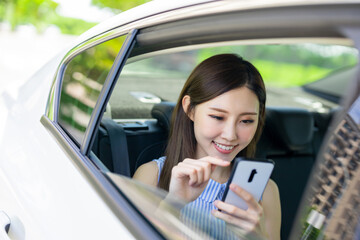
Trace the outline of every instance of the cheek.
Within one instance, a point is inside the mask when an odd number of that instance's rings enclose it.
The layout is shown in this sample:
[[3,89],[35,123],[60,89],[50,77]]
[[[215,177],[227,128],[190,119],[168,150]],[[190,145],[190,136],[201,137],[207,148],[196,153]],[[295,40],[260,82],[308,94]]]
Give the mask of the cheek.
[[219,133],[219,128],[218,126],[207,119],[196,119],[198,120],[194,122],[194,131],[196,136],[199,137],[200,137],[201,134],[201,137],[209,138],[212,138],[218,135]]
[[255,134],[257,129],[257,125],[252,125],[254,126],[250,126],[246,128],[241,131],[240,135],[243,141],[250,143],[253,138]]

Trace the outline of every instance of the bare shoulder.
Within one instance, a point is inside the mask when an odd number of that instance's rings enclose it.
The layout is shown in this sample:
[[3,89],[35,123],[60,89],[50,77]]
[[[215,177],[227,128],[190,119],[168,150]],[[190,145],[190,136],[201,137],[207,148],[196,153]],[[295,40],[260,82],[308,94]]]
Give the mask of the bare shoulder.
[[268,183],[265,189],[264,195],[272,195],[274,196],[279,195],[279,190],[277,184],[271,179],[269,179]]
[[139,167],[136,171],[133,177],[133,179],[135,179],[144,183],[147,184],[154,186],[157,186],[158,178],[158,167],[156,162],[155,161],[151,161],[149,162],[144,164]]
[[264,191],[263,196],[263,203],[264,205],[273,206],[279,202],[280,202],[280,196],[278,187],[276,183],[271,179],[269,179],[268,183]]

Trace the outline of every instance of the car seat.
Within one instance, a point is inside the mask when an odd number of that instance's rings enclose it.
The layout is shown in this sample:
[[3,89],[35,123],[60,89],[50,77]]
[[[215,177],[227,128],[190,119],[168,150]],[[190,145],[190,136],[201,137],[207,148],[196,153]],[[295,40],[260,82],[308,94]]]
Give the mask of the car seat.
[[305,109],[295,108],[272,108],[268,107],[266,110],[266,117],[264,130],[258,145],[256,157],[263,157],[271,159],[275,162],[275,167],[271,177],[277,184],[279,189],[282,213],[281,238],[286,240],[289,235],[300,202],[310,173],[316,158],[317,151],[314,147],[313,138],[315,130],[314,121],[312,113]]

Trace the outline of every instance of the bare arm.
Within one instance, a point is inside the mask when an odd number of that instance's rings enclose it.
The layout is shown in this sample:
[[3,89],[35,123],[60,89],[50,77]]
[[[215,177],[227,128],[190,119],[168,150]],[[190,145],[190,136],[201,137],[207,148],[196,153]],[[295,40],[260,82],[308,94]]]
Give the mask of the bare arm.
[[140,166],[136,171],[133,177],[133,179],[137,180],[143,183],[156,187],[158,182],[158,171],[159,173],[158,167],[156,162],[152,161],[151,161]]
[[280,239],[281,217],[281,209],[279,191],[276,183],[270,179],[264,192],[263,197],[263,204],[262,202],[264,212],[265,220],[265,228],[267,233],[270,240],[276,240]]

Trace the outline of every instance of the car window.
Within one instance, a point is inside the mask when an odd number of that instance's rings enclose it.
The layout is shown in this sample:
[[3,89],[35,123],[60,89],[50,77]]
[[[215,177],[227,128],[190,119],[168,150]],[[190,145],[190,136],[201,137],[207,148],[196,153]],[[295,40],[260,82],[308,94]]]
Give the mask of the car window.
[[[162,101],[175,102],[186,79],[196,65],[206,58],[219,53],[235,53],[252,62],[259,70],[262,75],[268,90],[268,105],[279,106],[289,105],[312,109],[316,107],[321,110],[326,111],[330,108],[337,106],[337,102],[330,101],[326,96],[332,94],[337,90],[337,101],[341,97],[343,90],[347,87],[347,82],[342,81],[341,88],[332,87],[316,88],[317,92],[305,91],[315,87],[317,82],[334,82],[332,75],[336,75],[336,79],[350,79],[357,72],[353,71],[341,74],[343,69],[354,68],[357,63],[357,50],[351,47],[343,46],[307,43],[297,44],[249,45],[239,45],[216,47],[211,47],[188,51],[176,52],[168,54],[161,54],[142,59],[138,58],[129,59],[122,72],[119,79],[120,84],[115,87],[114,94],[110,97],[110,102],[112,118],[117,119],[151,118],[151,109],[153,105]],[[295,92],[297,97],[292,96]],[[291,88],[291,93],[287,90]]]
[[[349,67],[344,67],[336,71],[332,72],[323,78],[317,81],[304,85],[303,89],[308,92],[334,102],[339,102],[342,96],[342,94],[346,92],[349,82],[353,79],[356,74],[358,70],[358,66],[347,66]],[[339,81],[340,78],[343,81]]]
[[[137,184],[122,176],[116,170],[115,164],[129,167],[130,178],[139,166],[163,155],[166,144],[168,131],[161,120],[152,113],[154,106],[163,103],[175,103],[186,80],[195,66],[205,59],[213,55],[223,53],[234,53],[253,63],[259,70],[263,77],[267,88],[267,106],[271,112],[278,109],[281,113],[290,109],[303,110],[311,119],[311,140],[293,150],[291,144],[283,143],[284,135],[271,133],[271,140],[261,139],[258,145],[260,154],[266,154],[276,160],[275,167],[277,174],[284,172],[289,175],[273,179],[277,182],[283,202],[284,212],[283,221],[284,231],[283,236],[288,236],[302,193],[333,114],[339,107],[339,100],[334,101],[325,96],[336,91],[340,100],[343,95],[344,90],[355,75],[355,71],[341,75],[343,69],[352,69],[356,67],[358,62],[358,53],[353,47],[327,44],[310,43],[247,45],[223,43],[215,47],[199,47],[189,50],[174,49],[142,56],[129,57],[118,79],[109,101],[105,117],[111,117],[118,126],[118,134],[126,136],[126,140],[112,141],[112,130],[102,123],[92,150],[99,159],[110,171],[106,173],[116,184],[117,186],[139,210],[145,216],[166,236],[173,237],[184,231],[193,234],[192,229],[181,216],[181,209],[187,207],[185,203],[171,201],[167,202],[166,195],[163,191],[145,187],[141,184]],[[329,90],[326,83],[324,89],[318,88],[316,92],[309,91],[309,86],[318,82],[334,81],[334,77],[343,84],[342,88]],[[127,145],[129,166],[121,163],[125,158],[122,152],[115,160],[116,152],[125,141]],[[205,222],[209,221],[209,225],[194,227],[211,238],[212,219],[205,217]],[[169,209],[156,216],[156,211],[163,200],[169,205]],[[292,128],[300,128],[304,123],[300,122]],[[293,175],[291,182],[286,176]],[[198,212],[199,218],[204,217]],[[287,168],[293,168],[289,173]],[[174,229],[170,233],[167,229]],[[231,229],[224,230],[231,233]],[[283,132],[285,128],[277,132]],[[294,184],[298,187],[293,188]]]
[[60,101],[58,117],[59,124],[63,127],[78,144],[81,144],[93,110],[103,85],[115,59],[126,37],[127,36],[122,36],[92,47],[75,56],[66,66],[62,81]]

